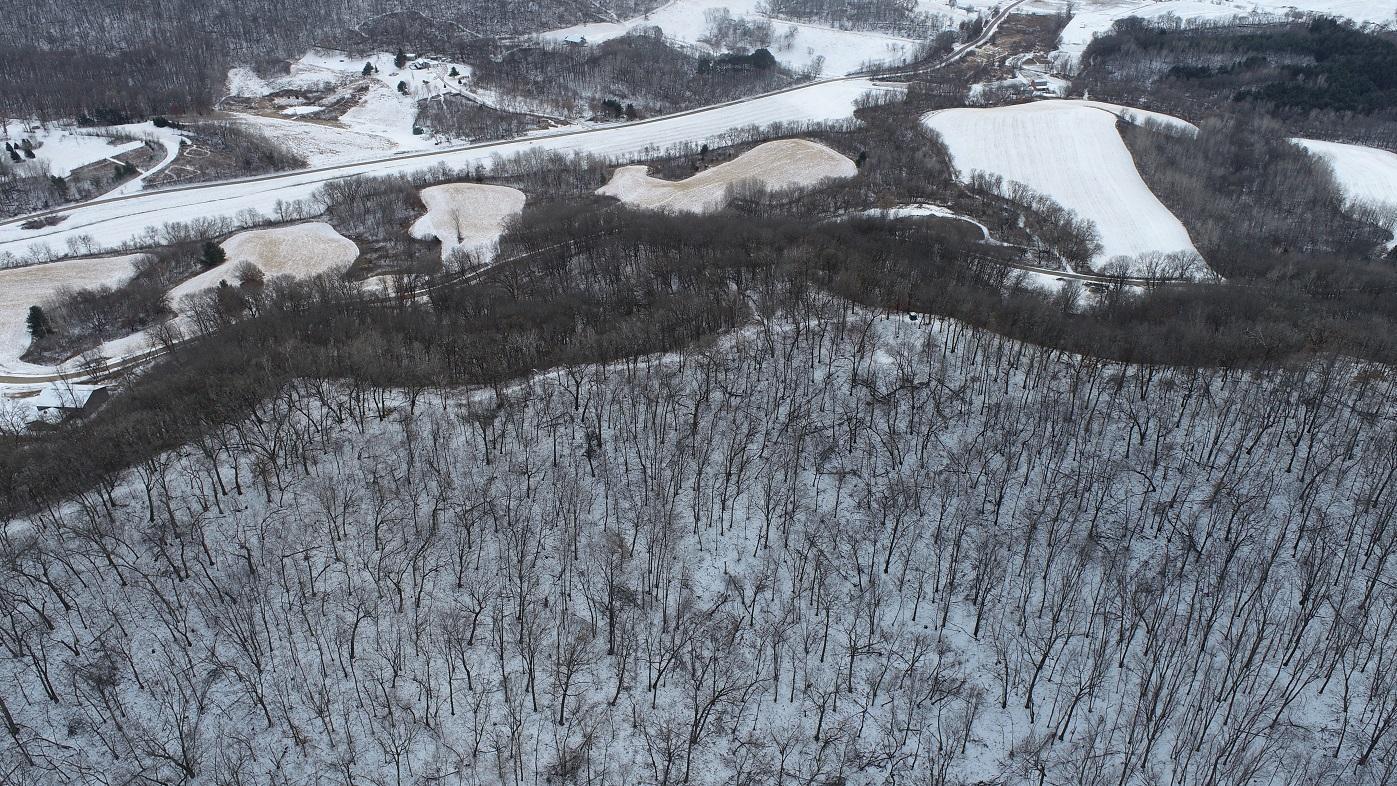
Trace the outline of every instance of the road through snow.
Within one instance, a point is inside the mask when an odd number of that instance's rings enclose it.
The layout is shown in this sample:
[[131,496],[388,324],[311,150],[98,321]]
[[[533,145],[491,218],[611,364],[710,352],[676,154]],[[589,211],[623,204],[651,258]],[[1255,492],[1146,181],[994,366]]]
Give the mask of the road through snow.
[[55,212],[67,217],[58,225],[36,230],[22,230],[19,220],[0,224],[0,251],[29,257],[33,244],[41,243],[56,251],[64,248],[69,238],[88,236],[99,246],[107,249],[140,236],[147,228],[208,217],[235,218],[240,211],[253,210],[269,215],[277,201],[292,202],[306,199],[326,181],[364,175],[384,176],[419,172],[441,164],[464,170],[494,158],[532,150],[630,157],[680,143],[712,140],[731,130],[776,123],[817,122],[852,117],[855,100],[868,91],[902,89],[860,78],[827,81],[751,99],[635,123],[598,129],[566,132],[397,157],[218,184],[144,193],[128,197],[92,202]]

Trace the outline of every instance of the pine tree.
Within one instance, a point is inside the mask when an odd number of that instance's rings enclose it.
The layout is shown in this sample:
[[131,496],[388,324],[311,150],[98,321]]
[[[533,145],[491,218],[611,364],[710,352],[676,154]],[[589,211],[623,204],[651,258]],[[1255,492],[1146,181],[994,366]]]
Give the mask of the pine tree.
[[453,66],[450,71],[449,76],[454,78],[461,76],[457,68]]
[[211,241],[204,242],[202,253],[202,262],[206,268],[212,268],[222,264],[226,261],[226,252],[217,244]]
[[406,54],[403,49],[399,48],[395,55],[394,62],[395,68],[400,69],[406,65],[408,59]]
[[30,335],[35,339],[42,339],[50,335],[54,332],[50,323],[45,313],[41,307],[37,305],[32,305],[29,310],[27,320],[27,324]]
[[362,70],[362,75],[366,77],[372,75],[375,70],[371,62],[366,62]]
[[398,91],[404,95],[409,95],[408,85],[406,81],[400,81],[397,86]]

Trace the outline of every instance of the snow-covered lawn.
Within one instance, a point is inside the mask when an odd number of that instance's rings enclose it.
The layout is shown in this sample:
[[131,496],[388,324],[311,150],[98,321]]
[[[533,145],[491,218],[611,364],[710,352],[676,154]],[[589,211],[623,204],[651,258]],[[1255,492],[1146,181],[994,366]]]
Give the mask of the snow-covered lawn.
[[[673,0],[647,15],[615,23],[598,23],[579,25],[542,34],[543,39],[556,41],[585,39],[587,44],[595,44],[624,35],[635,28],[657,26],[673,41],[710,50],[701,40],[709,31],[707,12],[725,9],[735,18],[744,17],[752,21],[771,20],[774,40],[769,49],[780,63],[798,70],[812,69],[819,61],[820,75],[833,76],[853,73],[869,62],[901,62],[913,55],[919,43],[911,39],[882,33],[844,30],[765,16],[759,10],[760,0]],[[935,3],[923,3],[920,10],[945,16],[949,27],[976,15],[964,9]]]
[[1304,139],[1293,139],[1295,143],[1323,159],[1331,166],[1338,184],[1351,205],[1361,209],[1375,209],[1381,212],[1380,218],[1395,235],[1389,247],[1397,247],[1397,154],[1383,150],[1364,146]]
[[826,146],[806,140],[788,139],[764,143],[730,161],[703,171],[682,181],[670,181],[649,177],[646,166],[629,166],[618,169],[606,185],[597,190],[598,194],[613,196],[634,207],[680,212],[706,212],[720,209],[726,204],[730,187],[743,182],[755,182],[771,190],[802,186],[811,186],[826,178],[845,178],[854,176],[858,170],[853,161]]
[[524,139],[454,149],[308,172],[298,172],[254,182],[236,182],[176,191],[154,192],[123,201],[79,205],[66,212],[67,219],[55,226],[26,231],[16,222],[0,224],[0,254],[8,252],[23,257],[33,254],[35,244],[53,250],[63,249],[69,237],[89,236],[98,247],[110,248],[167,223],[219,217],[242,223],[250,210],[265,214],[278,199],[289,203],[308,200],[321,183],[331,179],[360,175],[407,175],[445,165],[460,170],[489,165],[495,156],[508,156],[529,151],[590,154],[623,158],[657,153],[672,145],[720,141],[727,132],[775,123],[819,122],[849,118],[857,100],[869,91],[898,91],[895,86],[876,86],[868,80],[856,79],[816,84],[751,100],[642,122],[575,132],[551,132]]
[[508,221],[522,212],[526,198],[524,193],[513,188],[465,183],[432,186],[424,189],[419,193],[428,212],[413,224],[410,231],[413,237],[420,239],[436,238],[442,245],[442,259],[446,259],[458,250],[464,253],[476,253],[493,257],[500,237]]
[[[1108,32],[1116,21],[1131,17],[1158,20],[1171,18],[1183,21],[1225,20],[1254,21],[1275,20],[1294,13],[1308,13],[1344,17],[1360,23],[1373,23],[1390,26],[1397,23],[1397,4],[1389,0],[1299,0],[1293,3],[1282,0],[1215,0],[1165,0],[1161,2],[1142,2],[1138,0],[1100,0],[1074,3],[1075,14],[1061,34],[1058,51],[1054,55],[1055,65],[1066,70],[1074,70],[1087,46],[1095,36]],[[1039,1],[1022,10],[1045,12],[1062,9],[1067,4]]]
[[17,360],[28,348],[30,341],[27,322],[29,308],[51,299],[65,288],[89,288],[99,286],[117,286],[128,280],[135,272],[135,265],[141,254],[114,257],[70,260],[21,268],[0,270],[0,372],[29,372],[40,368]]
[[[76,169],[141,147],[143,142],[131,140],[116,140],[103,136],[94,136],[92,130],[83,130],[62,126],[41,127],[12,121],[0,124],[0,152],[3,152],[3,143],[9,143],[17,147],[27,140],[32,144],[35,158],[25,160],[20,166],[38,173],[44,173],[66,178]],[[8,153],[4,165],[9,167]]]
[[930,113],[922,118],[925,127],[942,135],[962,180],[979,170],[1022,184],[1051,198],[1096,225],[1103,248],[1096,261],[1098,265],[1120,256],[1133,259],[1132,271],[1139,272],[1139,255],[1182,252],[1197,255],[1185,228],[1150,191],[1138,173],[1131,156],[1116,130],[1116,114],[1106,107],[1084,102],[1051,100],[1006,107],[975,109],[953,109]]

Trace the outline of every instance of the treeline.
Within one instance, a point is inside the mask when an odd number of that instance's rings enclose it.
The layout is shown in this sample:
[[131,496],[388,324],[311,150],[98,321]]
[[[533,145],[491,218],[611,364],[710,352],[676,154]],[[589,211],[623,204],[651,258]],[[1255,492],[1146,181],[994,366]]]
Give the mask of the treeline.
[[1388,237],[1375,223],[1352,217],[1326,163],[1289,141],[1282,124],[1266,118],[1234,117],[1201,122],[1197,136],[1174,133],[1157,125],[1117,124],[1143,179],[1188,229],[1195,246],[1218,272],[1227,277],[1265,278],[1275,276],[1292,263],[1305,265],[1305,258],[1331,260],[1321,265],[1328,268],[1351,266],[1331,261],[1339,258],[1361,266]]
[[548,127],[548,121],[538,117],[516,112],[507,112],[483,105],[459,95],[444,95],[421,103],[414,123],[429,133],[452,139],[473,142],[513,138],[530,131]]
[[688,53],[669,45],[657,28],[638,30],[594,47],[543,43],[511,49],[497,58],[485,57],[474,60],[474,83],[511,98],[516,104],[499,107],[568,116],[595,115],[603,119],[635,118],[696,107],[768,91],[793,83],[797,76],[778,65],[770,53],[759,49],[759,54],[715,59]]
[[1390,147],[1397,143],[1397,42],[1379,32],[1360,30],[1350,24],[1323,17],[1306,22],[1221,26],[1214,23],[1170,26],[1134,17],[1117,22],[1110,33],[1095,38],[1083,56],[1083,70],[1073,85],[1097,97],[1161,109],[1193,119],[1259,109],[1284,122],[1293,134],[1322,136]]
[[[309,0],[293,3],[264,0],[231,0],[213,5],[201,0],[99,0],[78,5],[62,0],[36,0],[8,18],[0,32],[0,116],[52,119],[84,117],[96,123],[128,122],[154,115],[207,111],[220,96],[229,65],[274,63],[301,54],[310,46],[332,36],[339,43],[347,36],[360,47],[383,42],[418,50],[440,43],[437,30],[452,29],[463,38],[527,32],[595,19],[598,14],[634,15],[653,5],[649,0],[558,0],[521,4],[507,0],[487,0],[463,4],[423,0],[386,3],[381,0]],[[430,22],[418,25],[392,24],[402,13]]]
[[904,0],[763,0],[762,11],[774,17],[825,24],[847,30],[867,30],[887,32],[913,38],[929,38],[951,25],[947,15],[933,14],[922,11],[917,3]]

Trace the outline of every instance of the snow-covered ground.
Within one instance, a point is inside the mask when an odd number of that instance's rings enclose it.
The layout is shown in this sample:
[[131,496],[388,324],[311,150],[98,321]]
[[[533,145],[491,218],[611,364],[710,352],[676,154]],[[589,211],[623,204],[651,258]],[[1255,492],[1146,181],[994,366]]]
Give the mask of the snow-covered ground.
[[88,288],[100,286],[118,286],[134,275],[136,262],[143,255],[133,255],[88,259],[78,259],[20,268],[0,270],[0,377],[7,373],[29,373],[47,369],[18,361],[30,344],[27,322],[29,307],[49,301],[65,288]]
[[1329,142],[1296,138],[1294,142],[1324,160],[1331,166],[1338,184],[1351,206],[1358,209],[1379,211],[1379,219],[1395,235],[1388,248],[1397,247],[1397,154],[1384,150],[1358,145]]
[[[252,264],[262,271],[265,281],[284,276],[302,279],[348,267],[359,255],[358,247],[325,222],[310,222],[288,226],[242,232],[221,243],[227,257],[224,263],[182,282],[170,290],[168,298],[176,313],[169,325],[175,335],[190,335],[198,331],[190,310],[190,298],[215,288],[225,281],[233,287],[239,284],[239,273],[245,264]],[[151,331],[142,331],[104,344],[96,351],[103,357],[117,359],[137,355],[152,348]],[[50,372],[54,369],[34,369],[38,372]]]
[[67,238],[89,236],[98,247],[110,248],[138,237],[145,231],[168,223],[220,217],[241,223],[249,210],[265,213],[277,200],[292,202],[308,200],[322,182],[357,175],[399,175],[426,171],[442,164],[462,170],[491,163],[492,158],[533,151],[584,153],[621,158],[657,153],[670,145],[719,141],[728,132],[776,123],[820,122],[851,117],[857,100],[869,91],[900,91],[902,87],[876,85],[868,80],[852,79],[820,83],[757,98],[630,124],[580,131],[556,132],[513,141],[476,145],[391,159],[295,173],[247,182],[233,182],[177,191],[153,192],[125,200],[89,203],[74,207],[59,225],[35,230],[23,230],[17,221],[0,225],[0,253],[9,252],[24,258],[38,246],[52,250],[64,249]]
[[248,126],[269,138],[303,156],[312,167],[331,166],[391,155],[398,147],[393,141],[380,136],[347,129],[329,123],[302,121],[245,113],[234,113],[234,122]]
[[422,189],[420,196],[428,212],[414,223],[410,230],[413,237],[420,239],[435,238],[441,242],[443,261],[457,251],[493,257],[500,237],[508,221],[522,212],[526,200],[525,193],[512,188],[468,183],[458,183],[434,186]]
[[[1357,22],[1391,26],[1397,23],[1397,4],[1388,0],[1301,0],[1294,2],[1279,0],[1214,0],[1165,0],[1161,2],[1141,2],[1137,0],[1099,0],[1073,3],[1075,13],[1061,34],[1058,51],[1054,53],[1054,65],[1069,72],[1075,69],[1083,52],[1094,37],[1109,31],[1116,21],[1131,17],[1161,21],[1259,21],[1306,13],[1343,17]],[[1056,13],[1067,5],[1056,0],[1038,0],[1025,10]]]
[[1119,257],[1135,260],[1131,271],[1139,273],[1138,259],[1141,255],[1182,253],[1197,254],[1184,227],[1150,191],[1137,172],[1132,158],[1116,130],[1116,114],[1106,106],[1085,102],[1056,100],[985,109],[953,109],[930,113],[923,118],[924,125],[942,136],[962,179],[979,170],[1022,184],[1049,197],[1096,225],[1103,248],[1096,261],[1098,265]]
[[[52,125],[47,127],[12,121],[0,123],[0,152],[6,142],[18,147],[26,140],[32,143],[35,159],[25,159],[19,166],[37,173],[43,173],[66,178],[76,169],[142,147],[142,142],[128,139],[120,140],[94,135],[95,130]],[[115,133],[121,132],[119,127],[109,130]],[[5,166],[12,164],[7,155]]]
[[283,227],[243,232],[233,236],[222,244],[227,257],[224,263],[189,279],[172,289],[169,295],[171,302],[178,306],[184,297],[216,287],[223,279],[235,284],[239,269],[245,264],[256,265],[268,279],[279,276],[307,278],[352,264],[358,256],[358,247],[328,224],[321,222],[310,222]]
[[741,183],[756,183],[770,190],[813,185],[826,178],[847,178],[856,174],[857,168],[851,159],[821,144],[801,139],[788,139],[764,143],[732,160],[698,173],[682,181],[670,181],[649,177],[646,166],[628,166],[618,169],[608,183],[595,193],[613,196],[634,207],[679,212],[707,212],[720,209],[726,204],[730,188]]
[[[557,41],[585,39],[588,44],[601,43],[641,27],[659,27],[670,40],[710,50],[701,40],[709,31],[708,12],[726,9],[734,18],[772,21],[774,40],[769,49],[780,63],[796,70],[813,69],[818,60],[820,75],[833,76],[855,72],[868,62],[901,62],[914,54],[919,42],[903,37],[864,31],[850,31],[765,16],[759,10],[760,0],[673,0],[647,15],[619,22],[578,25],[541,34],[544,39]],[[976,15],[964,8],[934,3],[923,3],[920,10],[945,16],[949,27]]]
[[[257,126],[260,131],[305,154],[314,166],[352,160],[355,149],[361,151],[358,160],[379,154],[382,150],[418,150],[431,148],[436,142],[426,134],[413,134],[419,101],[449,94],[470,94],[462,84],[470,78],[470,66],[459,63],[415,59],[399,70],[394,64],[395,54],[383,52],[360,58],[336,50],[312,49],[292,63],[288,74],[266,79],[259,77],[250,68],[231,68],[226,86],[229,97],[272,99],[285,119],[313,113],[324,107],[292,95],[272,96],[283,91],[330,91],[323,104],[349,97],[357,88],[364,91],[354,106],[340,116],[336,124],[306,122],[236,113],[243,121]],[[364,74],[365,65],[372,65],[371,74]],[[413,68],[419,62],[427,67]],[[404,83],[405,93],[397,87]]]

